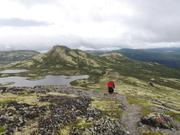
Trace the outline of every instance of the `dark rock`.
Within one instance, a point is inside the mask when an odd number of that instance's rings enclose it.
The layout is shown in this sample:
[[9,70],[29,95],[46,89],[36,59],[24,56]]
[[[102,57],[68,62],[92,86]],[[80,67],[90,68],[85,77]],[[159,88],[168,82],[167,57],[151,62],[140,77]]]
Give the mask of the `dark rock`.
[[2,93],[6,92],[6,89],[8,88],[4,87],[0,87],[0,93]]
[[[32,120],[39,117],[41,115],[47,110],[47,107],[43,106],[39,107],[30,105],[23,103],[18,103],[14,101],[12,102],[10,102],[5,105],[3,110],[0,110],[0,120],[1,126],[5,126],[6,128],[6,132],[5,134],[9,135],[13,134],[13,133],[16,129],[21,130],[21,128],[25,125],[27,121]],[[10,109],[13,107],[15,109]]]
[[97,120],[98,119],[102,116],[102,111],[98,109],[94,108],[88,108],[87,110],[86,117],[88,120],[93,119]]
[[141,119],[141,123],[144,124],[154,127],[157,127],[167,129],[172,129],[176,128],[175,123],[174,125],[173,119],[169,116],[164,114],[158,113],[151,113],[150,115],[142,117]]
[[102,118],[95,122],[94,123],[92,127],[91,128],[91,132],[96,135],[126,135],[126,132],[120,121],[121,120],[113,120],[107,117],[104,118],[103,116]]
[[50,102],[51,104],[49,107],[49,114],[45,117],[40,117],[39,122],[39,134],[45,135],[49,135],[56,132],[60,129],[59,128],[64,126],[65,125],[76,121],[76,118],[79,116],[85,116],[87,113],[87,109],[89,105],[91,100],[89,98],[85,97],[76,97],[58,96],[43,96],[39,98],[39,101],[44,102]]

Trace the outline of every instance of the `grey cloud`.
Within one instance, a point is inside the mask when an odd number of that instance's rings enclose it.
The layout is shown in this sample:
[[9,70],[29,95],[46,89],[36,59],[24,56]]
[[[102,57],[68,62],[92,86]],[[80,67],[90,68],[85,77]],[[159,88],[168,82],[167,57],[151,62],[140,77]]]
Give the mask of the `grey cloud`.
[[126,2],[134,7],[135,10],[137,10],[137,16],[135,13],[135,16],[131,16],[119,17],[118,14],[109,16],[105,15],[95,14],[93,20],[93,21],[97,22],[108,21],[123,23],[127,25],[130,30],[130,31],[126,34],[131,36],[133,40],[137,41],[150,43],[167,42],[180,42],[180,1],[178,0],[127,0],[121,0],[118,2]]
[[[37,41],[37,39],[33,39],[30,37],[26,44],[18,47],[31,48],[39,50],[43,49],[47,49],[55,44],[63,44],[73,48],[79,48],[83,46],[85,48],[99,49],[108,48],[121,48],[125,47],[138,48],[160,47],[164,47],[173,46],[180,47],[180,0],[113,0],[121,3],[125,2],[127,5],[131,5],[136,12],[134,16],[122,16],[117,13],[107,14],[103,14],[96,3],[94,4],[97,6],[97,10],[93,10],[83,16],[75,10],[77,8],[77,10],[85,5],[79,3],[79,7],[73,8],[63,4],[63,1],[53,0],[12,0],[18,2],[27,6],[33,6],[37,4],[60,4],[58,5],[62,12],[66,17],[61,19],[65,22],[78,23],[84,23],[88,22],[95,23],[112,22],[112,26],[115,23],[120,25],[123,24],[127,25],[128,30],[123,39],[123,41],[121,36],[114,38],[108,39],[106,38],[98,39],[92,36],[92,38],[84,37],[82,38],[77,35],[70,35],[66,36],[58,35],[54,37],[48,37],[48,39],[42,38],[37,38],[42,41]],[[30,20],[25,20],[14,18],[9,19],[0,19],[0,27],[5,26],[39,26],[43,25],[44,26],[49,24],[45,22],[41,22]],[[108,7],[109,10],[113,9],[113,7]],[[54,15],[58,17],[58,13]],[[19,44],[18,42],[13,48]],[[66,23],[63,25],[69,25]],[[94,34],[96,31],[94,29]],[[103,8],[106,10],[106,7]]]
[[45,26],[49,25],[49,23],[42,21],[29,20],[25,20],[17,18],[12,18],[8,19],[0,19],[0,27],[7,26],[18,27],[22,27],[37,26]]
[[[159,42],[179,42],[180,40],[180,17],[179,19],[180,13],[180,1],[178,0],[151,0],[147,1],[141,0],[137,0],[137,2],[133,3],[136,8],[139,12],[139,15],[132,18],[127,18],[126,22],[129,26],[138,31],[141,31],[142,34],[147,35],[144,39],[143,35],[139,40],[152,43]],[[142,36],[140,35],[134,35],[135,38]],[[150,33],[154,35],[152,37],[148,34]]]
[[[180,42],[180,1],[178,0],[125,0],[119,0],[120,3],[126,2],[127,4],[132,5],[135,10],[137,10],[137,16],[135,13],[135,16],[131,16],[119,17],[118,14],[110,15],[100,14],[100,10],[94,14],[95,15],[90,16],[88,21],[97,22],[99,23],[109,21],[119,23],[123,23],[127,25],[130,30],[127,34],[131,37],[132,41],[136,41],[150,43],[159,43],[164,42],[168,43],[175,42]],[[123,43],[119,40],[119,44],[123,44]]]
[[16,1],[26,6],[31,6],[39,4],[48,4],[46,3],[51,4],[54,3],[52,4],[58,3],[58,0],[14,0],[12,1]]

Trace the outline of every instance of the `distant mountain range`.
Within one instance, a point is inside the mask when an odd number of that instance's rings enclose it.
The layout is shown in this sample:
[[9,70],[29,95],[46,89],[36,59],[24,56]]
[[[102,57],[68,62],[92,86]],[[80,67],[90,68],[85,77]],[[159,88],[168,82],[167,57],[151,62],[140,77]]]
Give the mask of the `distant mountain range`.
[[[31,70],[31,74],[38,73],[39,75],[56,74],[70,75],[75,74],[86,74],[90,75],[90,79],[93,85],[98,80],[103,76],[109,72],[113,72],[125,76],[131,76],[137,78],[141,80],[145,80],[147,81],[152,78],[156,78],[160,84],[167,85],[173,87],[180,87],[178,83],[177,85],[173,84],[164,82],[162,78],[180,78],[180,71],[176,69],[170,68],[156,63],[142,62],[130,59],[124,56],[126,51],[127,52],[132,49],[128,49],[109,52],[88,52],[76,49],[71,49],[67,47],[63,46],[55,46],[46,53],[38,54],[31,58],[26,60],[24,60],[10,64],[5,68],[23,68]],[[144,57],[147,55],[143,56]]]
[[[45,59],[46,56],[48,59],[48,61],[44,62],[47,64],[40,66],[50,65],[48,64],[53,64],[52,61],[49,61],[49,57],[50,58],[58,57],[58,55],[61,59],[56,60],[56,63],[61,63],[69,66],[72,67],[72,66],[81,67],[81,65],[88,65],[98,67],[98,62],[95,61],[94,58],[103,54],[112,53],[119,53],[133,60],[137,60],[140,61],[157,63],[170,67],[176,68],[180,68],[180,48],[164,48],[144,49],[123,49],[111,51],[88,51],[84,52],[76,49],[73,50],[68,48],[64,46],[54,46],[48,53],[44,53],[47,55],[41,55],[39,56],[40,53],[36,51],[28,50],[7,51],[0,51],[0,64],[6,64],[18,61],[21,61],[33,58],[33,63],[37,63],[36,59],[38,59],[42,57]],[[91,57],[90,59],[88,58],[87,60],[87,57]]]
[[108,53],[119,53],[133,60],[135,60],[147,62],[152,62],[157,63],[170,67],[176,68],[180,68],[180,48],[162,48],[144,49],[134,49],[124,48],[124,49],[109,51],[86,51],[89,53],[97,56],[100,55]]
[[122,49],[115,52],[119,52],[129,58],[134,60],[138,60],[148,62],[154,62],[171,67],[178,68],[180,68],[180,48],[158,48],[154,49]]
[[36,55],[40,53],[39,52],[30,50],[19,50],[15,51],[0,51],[0,64],[4,64],[13,62],[18,61],[25,60],[31,58]]

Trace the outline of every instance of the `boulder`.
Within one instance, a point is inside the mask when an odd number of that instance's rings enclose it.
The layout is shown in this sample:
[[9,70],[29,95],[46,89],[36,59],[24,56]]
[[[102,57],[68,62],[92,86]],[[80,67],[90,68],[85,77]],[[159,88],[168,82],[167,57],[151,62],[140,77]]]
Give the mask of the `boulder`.
[[172,118],[168,115],[167,115],[160,113],[152,113],[148,115],[141,118],[141,123],[144,124],[157,128],[158,126],[158,128],[171,129],[176,129],[176,127]]

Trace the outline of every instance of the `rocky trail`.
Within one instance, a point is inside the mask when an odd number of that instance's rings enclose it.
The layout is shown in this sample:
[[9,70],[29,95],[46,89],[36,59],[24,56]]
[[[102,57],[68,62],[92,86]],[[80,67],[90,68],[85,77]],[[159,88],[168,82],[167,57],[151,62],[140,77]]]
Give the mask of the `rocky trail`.
[[[133,135],[138,135],[140,134],[138,130],[138,124],[137,124],[140,120],[141,119],[140,110],[141,109],[140,106],[133,104],[132,105],[128,103],[128,102],[125,96],[121,95],[117,93],[113,95],[109,95],[110,98],[115,98],[113,99],[119,100],[120,106],[120,108],[124,110],[123,114],[121,118],[121,123],[123,123],[123,127],[124,126],[126,130],[126,134]],[[100,94],[97,95],[97,93],[90,93],[94,96],[101,96],[101,98],[104,98],[104,96]],[[85,94],[88,95],[89,95],[89,91],[88,93]]]
[[136,105],[128,105],[128,106],[127,108],[123,114],[122,118],[122,122],[125,126],[127,130],[127,133],[133,135],[131,134],[135,135],[139,135],[139,133],[137,129],[137,124],[140,120],[140,116],[139,113],[140,107]]
[[140,113],[140,107],[137,105],[133,105],[135,104],[131,105],[129,104],[125,96],[121,95],[116,95],[117,100],[119,100],[122,106],[122,107],[124,110],[123,114],[121,118],[121,121],[125,127],[127,132],[127,134],[134,135],[139,135],[137,124],[140,120],[140,116],[139,111]]

